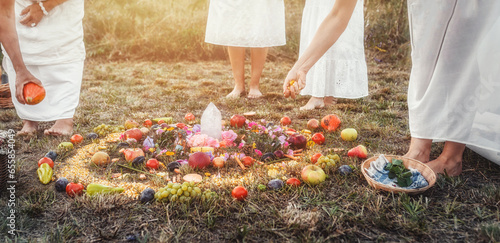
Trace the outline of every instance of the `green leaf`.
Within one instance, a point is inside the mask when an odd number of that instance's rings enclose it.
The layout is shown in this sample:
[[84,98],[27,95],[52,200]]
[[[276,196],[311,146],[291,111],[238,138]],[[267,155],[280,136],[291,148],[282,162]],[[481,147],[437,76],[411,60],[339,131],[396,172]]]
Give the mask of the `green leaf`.
[[402,165],[403,163],[403,161],[398,159],[392,159],[392,164],[395,165]]

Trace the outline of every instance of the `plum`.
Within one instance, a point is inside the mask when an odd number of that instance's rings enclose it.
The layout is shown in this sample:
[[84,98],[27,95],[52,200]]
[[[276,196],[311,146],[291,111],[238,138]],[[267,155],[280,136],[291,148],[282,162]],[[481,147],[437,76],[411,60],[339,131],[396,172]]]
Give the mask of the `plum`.
[[276,190],[278,190],[282,188],[284,184],[282,180],[278,179],[274,179],[269,181],[267,186],[271,189]]
[[66,187],[69,182],[66,178],[62,177],[58,179],[55,183],[55,187],[56,191],[60,192],[64,192],[66,191]]
[[353,172],[352,168],[348,165],[344,165],[340,166],[338,170],[341,175],[347,175]]
[[87,134],[86,138],[89,140],[93,140],[98,138],[99,137],[98,134],[94,133],[90,133],[88,134]]
[[175,169],[179,169],[181,165],[179,162],[175,161],[176,162],[172,162],[167,165],[167,169],[171,172],[174,172]]
[[154,198],[155,192],[154,190],[150,188],[146,188],[140,195],[140,199],[141,203],[146,203],[152,201]]
[[133,159],[135,160],[132,161],[132,165],[137,166],[144,165],[145,161],[145,157],[143,156],[139,156]]
[[58,156],[56,152],[52,151],[49,151],[44,157],[50,158],[51,160],[55,162],[57,157]]

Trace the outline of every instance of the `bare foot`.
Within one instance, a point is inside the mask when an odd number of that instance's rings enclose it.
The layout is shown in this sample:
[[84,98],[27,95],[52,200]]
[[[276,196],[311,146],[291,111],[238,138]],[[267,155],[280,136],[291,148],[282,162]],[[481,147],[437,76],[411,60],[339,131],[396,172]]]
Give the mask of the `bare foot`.
[[427,163],[429,160],[432,142],[432,140],[428,139],[413,138],[412,136],[411,140],[410,147],[408,151],[404,156],[410,158],[415,159],[424,163]]
[[448,176],[457,176],[461,174],[462,170],[462,160],[456,160],[456,158],[446,158],[443,156],[439,156],[438,158],[427,163],[428,166],[436,173],[441,174],[445,174],[445,170]]
[[67,136],[72,134],[73,130],[73,120],[74,119],[70,118],[69,119],[65,119],[57,120],[53,126],[49,129],[45,130],[44,133],[45,135],[60,136]]
[[324,101],[325,106],[334,105],[337,103],[337,98],[336,98],[332,96],[328,96],[323,99]]
[[235,88],[237,87],[235,87],[232,92],[227,95],[226,98],[238,98],[242,96],[242,95],[245,91],[245,89]]
[[462,161],[463,153],[465,149],[465,144],[458,143],[449,141],[446,141],[443,150],[441,154],[437,159],[430,162],[427,164],[437,173],[444,174],[446,169],[446,173],[450,176],[457,176],[461,174],[462,170]]
[[325,106],[324,102],[322,98],[315,97],[311,97],[307,104],[299,109],[302,110],[312,110],[318,108],[323,108]]
[[24,123],[22,130],[17,133],[17,135],[22,136],[34,136],[36,133],[38,126],[38,122],[35,121],[23,120],[23,125]]
[[260,90],[258,89],[254,89],[250,88],[247,98],[253,99],[262,97],[262,94]]

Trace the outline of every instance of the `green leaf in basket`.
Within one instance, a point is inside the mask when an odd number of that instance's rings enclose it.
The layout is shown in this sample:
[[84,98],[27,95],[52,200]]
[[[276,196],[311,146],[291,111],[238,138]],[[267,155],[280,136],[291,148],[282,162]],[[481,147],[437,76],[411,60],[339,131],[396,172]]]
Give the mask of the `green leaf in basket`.
[[396,178],[396,174],[395,173],[390,171],[388,174],[388,176],[391,180],[392,179]]
[[394,166],[398,166],[403,164],[403,161],[398,159],[392,159],[392,163]]

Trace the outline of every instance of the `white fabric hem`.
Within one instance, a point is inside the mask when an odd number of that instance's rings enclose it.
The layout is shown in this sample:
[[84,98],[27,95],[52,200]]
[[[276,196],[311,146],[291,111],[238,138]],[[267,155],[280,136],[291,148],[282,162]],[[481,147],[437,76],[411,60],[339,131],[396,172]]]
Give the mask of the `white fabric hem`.
[[230,44],[219,42],[209,41],[205,41],[206,43],[223,46],[237,47],[254,48],[260,48],[273,47],[282,46],[286,45],[286,41],[285,43],[281,43],[266,45],[262,45],[238,44]]

